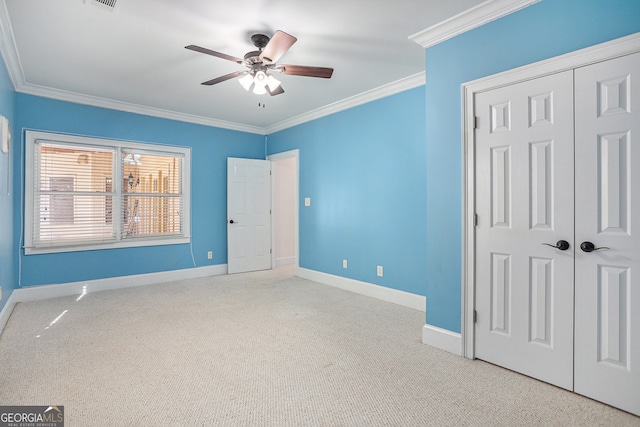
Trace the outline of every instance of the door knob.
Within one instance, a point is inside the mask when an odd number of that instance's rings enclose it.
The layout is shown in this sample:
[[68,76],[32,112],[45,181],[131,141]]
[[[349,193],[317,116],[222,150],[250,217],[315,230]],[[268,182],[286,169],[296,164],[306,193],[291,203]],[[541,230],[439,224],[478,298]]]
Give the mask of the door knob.
[[542,245],[545,245],[553,247],[563,251],[569,249],[570,245],[566,240],[560,240],[554,245],[547,243],[542,243]]
[[230,224],[234,224],[235,223],[234,220],[230,220],[229,222]]
[[592,242],[586,241],[581,243],[580,247],[582,251],[586,252],[590,252],[602,249],[609,249],[611,248],[605,247],[595,247],[595,246]]

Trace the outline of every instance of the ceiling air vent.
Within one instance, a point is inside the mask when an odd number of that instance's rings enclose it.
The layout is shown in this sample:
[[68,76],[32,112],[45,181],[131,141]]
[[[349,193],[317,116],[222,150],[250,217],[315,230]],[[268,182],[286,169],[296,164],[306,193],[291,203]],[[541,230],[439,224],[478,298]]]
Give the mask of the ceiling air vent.
[[116,5],[118,2],[118,0],[84,0],[84,3],[89,4],[91,4],[101,8],[105,10],[112,11],[116,10]]

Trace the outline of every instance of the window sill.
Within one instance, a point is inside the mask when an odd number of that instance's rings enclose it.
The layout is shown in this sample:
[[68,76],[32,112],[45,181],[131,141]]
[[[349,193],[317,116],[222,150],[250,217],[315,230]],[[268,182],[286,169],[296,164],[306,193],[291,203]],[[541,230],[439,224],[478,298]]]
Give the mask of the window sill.
[[127,248],[154,246],[167,245],[190,244],[191,237],[166,237],[167,238],[144,239],[146,240],[136,239],[128,239],[117,242],[78,244],[73,244],[68,246],[56,245],[41,247],[24,247],[25,255],[31,255],[57,253],[73,252]]

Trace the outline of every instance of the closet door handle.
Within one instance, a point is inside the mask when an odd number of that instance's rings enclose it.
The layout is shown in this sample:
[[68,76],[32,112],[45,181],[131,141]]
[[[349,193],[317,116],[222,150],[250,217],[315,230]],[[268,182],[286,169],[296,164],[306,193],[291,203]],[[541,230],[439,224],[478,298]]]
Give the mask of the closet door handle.
[[586,252],[590,252],[603,249],[611,249],[608,247],[595,247],[595,246],[592,242],[586,241],[581,243],[580,247],[582,251]]
[[542,243],[542,245],[546,245],[560,250],[563,251],[569,249],[570,245],[566,240],[560,240],[554,245],[547,243]]

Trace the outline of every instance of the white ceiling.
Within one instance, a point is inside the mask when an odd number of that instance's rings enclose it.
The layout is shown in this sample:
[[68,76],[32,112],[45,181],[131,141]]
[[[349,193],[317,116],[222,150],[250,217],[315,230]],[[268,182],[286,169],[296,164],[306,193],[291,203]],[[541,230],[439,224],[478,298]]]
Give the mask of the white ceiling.
[[[384,86],[401,82],[415,86],[424,81],[425,53],[422,47],[408,37],[477,5],[485,0],[334,0],[312,1],[288,0],[118,0],[113,11],[93,5],[91,0],[1,0],[6,7],[3,25],[5,51],[8,44],[15,57],[13,61],[5,59],[18,91],[97,105],[102,105],[166,116],[167,111],[187,120],[260,133],[264,130]],[[243,89],[234,79],[212,86],[201,86],[201,82],[245,68],[232,62],[188,50],[184,46],[194,44],[237,57],[255,49],[250,40],[252,33],[271,35],[279,29],[299,39],[277,63],[331,67],[335,70],[332,79],[277,75],[286,93],[276,96],[258,96]],[[259,107],[257,102],[263,102],[267,108]]]

